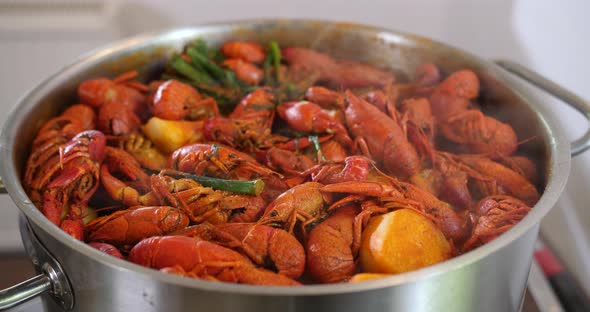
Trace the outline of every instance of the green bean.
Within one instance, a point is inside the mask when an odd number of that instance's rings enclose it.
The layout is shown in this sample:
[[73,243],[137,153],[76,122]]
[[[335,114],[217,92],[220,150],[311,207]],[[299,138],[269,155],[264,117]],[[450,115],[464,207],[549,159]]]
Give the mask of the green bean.
[[211,84],[215,82],[208,75],[204,73],[199,71],[192,66],[179,56],[174,56],[170,62],[171,67],[175,69],[179,73],[197,83],[204,84]]

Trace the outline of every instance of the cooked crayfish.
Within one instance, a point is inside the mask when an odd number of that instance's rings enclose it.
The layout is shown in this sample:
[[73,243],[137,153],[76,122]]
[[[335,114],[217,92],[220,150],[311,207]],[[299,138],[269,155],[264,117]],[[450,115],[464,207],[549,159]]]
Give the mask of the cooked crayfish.
[[430,97],[430,101],[432,105],[432,110],[434,115],[437,119],[442,121],[446,120],[450,117],[465,111],[471,106],[470,100],[476,98],[479,94],[479,80],[476,74],[470,70],[460,70],[453,73],[436,86]]
[[104,156],[106,140],[101,131],[89,130],[80,133],[60,148],[60,161],[56,165],[56,169],[46,185],[42,190],[42,205],[39,210],[53,223],[59,226],[66,232],[78,239],[83,239],[83,213],[88,201],[99,185],[99,168]]
[[294,286],[301,284],[283,275],[257,268],[245,257],[237,252],[213,243],[196,238],[184,236],[165,236],[163,237],[153,237],[142,240],[131,249],[128,260],[140,265],[157,269],[163,269],[167,272],[203,279],[259,285]]
[[336,91],[323,87],[319,86],[314,86],[307,89],[305,95],[306,99],[311,102],[315,103],[319,105],[325,109],[344,109],[345,105],[344,96],[340,93]]
[[420,155],[434,161],[434,144],[435,132],[434,117],[432,113],[430,102],[427,98],[411,98],[402,101],[400,109],[407,121],[407,126],[408,140],[413,143],[413,144]]
[[366,145],[367,151],[364,152],[370,154],[371,158],[379,162],[389,172],[402,177],[407,177],[418,173],[420,166],[419,158],[415,149],[407,139],[407,137],[401,126],[374,106],[356,96],[352,92],[346,91],[346,99],[348,106],[345,111],[347,124],[350,131],[357,141],[362,140]]
[[264,77],[264,72],[254,64],[248,62],[241,59],[227,59],[221,64],[231,69],[235,73],[237,78],[242,81],[251,85],[257,85],[261,82]]
[[289,174],[298,174],[309,169],[315,165],[314,161],[310,158],[303,154],[299,154],[288,150],[282,149],[275,147],[271,147],[265,154],[266,161],[266,165],[271,168],[279,170],[281,172]]
[[352,146],[352,142],[345,127],[333,116],[327,111],[323,109],[318,105],[308,101],[301,101],[297,102],[287,102],[282,104],[277,107],[277,112],[281,118],[287,122],[289,126],[298,131],[309,133],[335,133],[334,139],[348,147]]
[[247,195],[239,195],[228,192],[215,190],[208,187],[204,187],[197,182],[189,179],[174,179],[168,176],[155,175],[151,177],[152,183],[152,192],[143,196],[149,198],[157,197],[159,203],[174,206],[184,211],[191,221],[198,223],[206,221],[215,224],[225,223],[229,221],[242,222],[251,222],[255,218],[259,217],[264,208],[265,203],[260,197]]
[[358,207],[349,205],[341,208],[336,211],[326,219],[313,228],[309,235],[309,238],[306,245],[307,257],[307,267],[314,280],[323,283],[333,283],[345,281],[355,273],[356,269],[356,259],[357,255],[353,253],[353,225],[355,217],[359,212]]
[[[132,206],[142,204],[136,200],[141,192],[146,192],[150,190],[150,177],[142,169],[140,165],[136,159],[128,153],[121,149],[110,147],[106,147],[105,152],[105,162],[100,171],[100,176],[102,184],[109,195],[115,200],[119,201],[128,206]],[[126,181],[124,182],[119,178],[113,175],[116,172],[118,176],[124,176]]]
[[373,164],[369,159],[363,156],[349,156],[344,159],[344,161],[334,162],[326,162],[315,166],[301,173],[302,176],[312,175],[310,180],[324,184],[331,184],[350,181],[362,181],[368,178],[370,169]]
[[116,135],[127,134],[137,129],[146,113],[146,96],[142,93],[147,91],[147,87],[136,81],[131,81],[138,76],[137,70],[124,73],[112,80],[105,78],[100,78],[88,80],[81,83],[78,88],[78,96],[82,103],[90,105],[98,109],[98,129],[108,134],[112,134]]
[[112,256],[120,259],[124,259],[124,258],[120,251],[114,246],[110,244],[97,242],[89,242],[88,245],[103,252]]
[[254,63],[258,64],[264,62],[265,54],[263,49],[259,44],[255,42],[241,41],[230,41],[223,44],[221,51],[226,57],[231,58],[240,59],[247,62]]
[[183,119],[194,120],[200,120],[218,116],[219,112],[216,101],[210,97],[203,98],[198,91],[189,85],[175,80],[169,80],[158,84],[154,92],[150,96],[150,108],[154,116],[164,119],[173,120],[179,120]]
[[521,201],[510,196],[502,195],[494,195],[482,199],[477,204],[475,208],[475,213],[473,214],[474,224],[471,236],[463,245],[463,250],[467,251],[486,243],[492,240],[507,231],[520,221],[527,215],[531,208]]
[[109,215],[95,219],[88,223],[85,227],[88,239],[91,241],[108,243],[118,247],[126,249],[145,238],[168,234],[184,228],[189,225],[189,219],[181,210],[173,207],[165,206],[157,206],[153,207],[138,207],[117,211]]
[[278,175],[277,173],[257,163],[255,159],[246,154],[229,147],[217,144],[195,144],[181,147],[173,153],[170,159],[169,163],[172,168],[180,171],[221,178],[229,178],[249,180],[255,177],[269,175]]
[[204,135],[206,139],[222,143],[235,148],[248,152],[254,152],[261,148],[265,148],[272,147],[278,137],[271,134],[271,127],[274,119],[275,111],[275,96],[269,88],[260,88],[246,95],[237,105],[228,118],[213,118],[206,121],[203,127]]
[[395,77],[392,72],[378,69],[372,66],[357,62],[349,61],[337,61],[328,55],[310,49],[302,48],[286,48],[281,51],[282,55],[291,67],[300,67],[319,72],[319,80],[334,86],[344,88],[370,86],[382,86],[395,81]]
[[24,176],[24,187],[35,204],[40,205],[42,191],[55,173],[55,172],[61,168],[59,164],[61,160],[60,148],[80,132],[91,129],[94,125],[96,117],[92,109],[85,105],[79,104],[70,107],[59,116],[49,120],[40,129],[32,144],[31,154],[28,159]]
[[533,184],[537,184],[540,180],[540,176],[537,171],[535,163],[530,159],[524,156],[500,156],[502,157],[497,157],[497,161],[501,163],[505,166],[520,174]]
[[137,71],[130,71],[122,74],[112,80],[105,78],[99,78],[87,80],[81,83],[78,88],[78,96],[82,103],[90,105],[96,108],[100,108],[107,103],[112,102],[116,102],[122,107],[127,107],[136,112],[144,106],[145,97],[140,93],[147,91],[147,87],[137,82],[132,80],[138,76]]
[[458,157],[459,161],[472,168],[479,173],[493,180],[494,184],[486,183],[478,187],[483,196],[491,195],[504,194],[513,196],[521,200],[531,207],[539,200],[539,194],[534,185],[523,176],[507,167],[484,156],[463,155]]
[[335,140],[332,139],[320,144],[320,149],[322,154],[327,161],[333,161],[337,162],[340,161],[344,161],[347,156],[348,158],[348,152],[344,146]]
[[518,144],[518,140],[516,134],[511,126],[491,117],[484,115],[480,110],[469,110],[450,117],[440,124],[440,133],[447,139],[455,143],[459,144],[459,148],[462,148],[471,153],[479,153],[492,155],[497,154],[509,156],[516,151]]
[[325,213],[324,204],[331,202],[331,198],[330,194],[319,192],[323,185],[315,182],[307,182],[296,186],[279,195],[276,199],[267,206],[262,216],[258,222],[260,224],[282,227],[290,233],[292,233],[295,225],[300,220],[302,229],[307,225],[319,219]]
[[280,274],[293,278],[297,278],[302,275],[305,267],[305,253],[304,249],[294,236],[289,234],[284,230],[254,223],[232,223],[213,225],[207,223],[203,223],[198,225],[192,226],[174,234],[195,237],[214,242],[226,247],[240,251],[256,264],[265,267],[270,270],[275,270]]

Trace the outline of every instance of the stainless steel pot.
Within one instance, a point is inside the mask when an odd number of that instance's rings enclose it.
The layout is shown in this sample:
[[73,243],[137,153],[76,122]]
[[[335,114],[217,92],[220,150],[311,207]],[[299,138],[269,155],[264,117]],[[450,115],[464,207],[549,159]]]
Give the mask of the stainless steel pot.
[[[0,293],[0,309],[9,307],[29,298],[42,294],[44,302],[50,310],[97,311],[179,311],[183,310],[298,311],[517,311],[521,305],[540,221],[555,203],[564,187],[570,166],[570,145],[551,117],[527,92],[523,84],[501,70],[497,65],[517,74],[565,101],[590,119],[590,106],[581,99],[533,73],[510,62],[491,63],[449,46],[416,36],[367,26],[342,23],[296,20],[256,20],[202,26],[144,35],[113,44],[81,58],[48,79],[26,95],[10,115],[2,132],[0,171],[10,195],[22,212],[21,232],[26,248],[40,275]],[[167,56],[197,36],[213,44],[236,38],[264,41],[276,39],[284,46],[292,45],[312,47],[341,57],[352,58],[390,67],[401,75],[411,76],[415,67],[424,62],[436,62],[445,72],[467,67],[476,71],[482,80],[482,98],[487,112],[513,125],[522,138],[537,137],[520,147],[535,155],[544,173],[544,188],[542,197],[525,219],[499,238],[475,250],[445,262],[419,270],[363,283],[306,286],[298,288],[264,287],[210,282],[169,275],[108,256],[70,237],[48,221],[29,200],[19,182],[32,138],[41,124],[74,100],[76,86],[85,79],[102,75],[112,76],[129,69],[140,67],[143,78],[158,73]],[[590,132],[572,144],[571,152],[574,156],[590,147]]]

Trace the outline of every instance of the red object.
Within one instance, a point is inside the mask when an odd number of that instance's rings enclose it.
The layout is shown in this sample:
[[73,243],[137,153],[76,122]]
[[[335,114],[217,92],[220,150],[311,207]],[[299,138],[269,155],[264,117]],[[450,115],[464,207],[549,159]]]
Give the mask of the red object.
[[550,277],[564,271],[563,267],[552,251],[542,244],[540,247],[536,248],[535,253],[534,251],[534,256],[536,260],[541,267],[547,277]]

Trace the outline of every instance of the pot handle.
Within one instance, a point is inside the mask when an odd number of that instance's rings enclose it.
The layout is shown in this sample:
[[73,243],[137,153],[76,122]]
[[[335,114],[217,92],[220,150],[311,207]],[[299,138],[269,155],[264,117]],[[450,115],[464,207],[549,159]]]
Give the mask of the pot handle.
[[57,261],[40,242],[33,232],[28,222],[25,218],[21,216],[20,221],[21,234],[25,248],[32,259],[34,265],[41,273],[37,276],[6,289],[0,290],[0,311],[13,307],[28,300],[45,293],[49,293],[57,303],[65,310],[72,310],[74,302],[73,293],[69,282],[61,266]]
[[35,297],[44,293],[52,289],[52,281],[48,273],[42,273],[30,279],[8,288],[0,290],[0,310],[8,309]]
[[[589,103],[579,96],[565,89],[552,81],[545,78],[539,74],[517,63],[505,60],[495,60],[494,63],[517,76],[541,89],[554,97],[559,99],[572,107],[585,116],[588,121],[590,121],[590,103]],[[590,127],[582,137],[576,140],[571,143],[571,155],[576,156],[584,152],[590,148]]]

